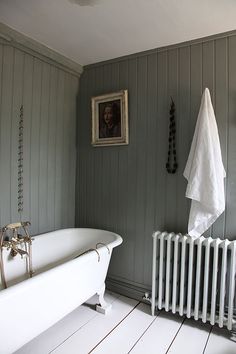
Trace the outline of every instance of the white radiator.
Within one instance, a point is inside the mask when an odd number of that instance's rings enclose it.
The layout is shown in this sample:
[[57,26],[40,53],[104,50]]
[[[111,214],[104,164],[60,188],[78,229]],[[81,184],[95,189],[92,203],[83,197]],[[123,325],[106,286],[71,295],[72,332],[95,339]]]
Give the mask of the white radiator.
[[207,238],[201,237],[195,240],[188,236],[184,236],[177,234],[157,231],[153,235],[153,259],[152,292],[151,304],[153,316],[156,308],[163,309],[189,317],[193,317],[197,320],[200,319],[204,322],[209,321],[213,325],[218,323],[219,327],[227,326],[228,330],[232,330],[235,291],[236,255],[236,241]]

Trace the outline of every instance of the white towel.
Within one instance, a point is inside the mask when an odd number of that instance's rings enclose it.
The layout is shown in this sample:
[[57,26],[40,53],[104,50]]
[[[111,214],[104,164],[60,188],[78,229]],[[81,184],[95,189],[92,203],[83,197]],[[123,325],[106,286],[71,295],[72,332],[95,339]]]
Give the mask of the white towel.
[[186,197],[192,199],[188,227],[188,234],[195,238],[201,236],[215,221],[222,213],[225,207],[224,179],[226,175],[222,160],[220,144],[217,126],[213,109],[209,90],[206,88],[202,96],[201,104],[196,125],[193,139],[188,159],[184,172],[184,176],[188,181],[186,192]]

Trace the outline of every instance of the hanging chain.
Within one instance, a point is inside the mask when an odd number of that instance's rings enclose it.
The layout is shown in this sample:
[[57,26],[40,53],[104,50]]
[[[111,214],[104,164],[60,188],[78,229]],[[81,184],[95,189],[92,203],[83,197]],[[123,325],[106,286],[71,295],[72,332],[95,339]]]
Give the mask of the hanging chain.
[[23,105],[21,105],[20,110],[19,130],[18,143],[18,213],[22,213],[23,211],[23,115],[24,111],[23,109]]
[[[166,166],[167,172],[170,173],[174,174],[176,171],[178,167],[177,161],[176,144],[175,136],[176,134],[175,113],[175,105],[173,99],[171,98],[170,116],[169,131],[169,136],[168,140],[169,144],[168,155]],[[173,153],[173,157],[171,156]]]

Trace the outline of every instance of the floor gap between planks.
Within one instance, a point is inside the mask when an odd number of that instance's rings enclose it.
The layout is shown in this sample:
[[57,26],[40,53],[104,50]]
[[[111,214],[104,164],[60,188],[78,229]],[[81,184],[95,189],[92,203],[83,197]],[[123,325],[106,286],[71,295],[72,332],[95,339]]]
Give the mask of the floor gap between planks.
[[15,354],[110,354],[190,354],[236,354],[236,339],[234,335],[225,329],[220,329],[216,326],[213,327],[207,324],[170,313],[163,310],[157,312],[156,316],[151,316],[150,305],[145,304],[129,298],[108,291],[105,296],[106,300],[112,304],[112,311],[106,316],[96,312],[94,309],[98,300],[97,296],[92,297],[88,302],[82,305],[46,331],[18,350]]

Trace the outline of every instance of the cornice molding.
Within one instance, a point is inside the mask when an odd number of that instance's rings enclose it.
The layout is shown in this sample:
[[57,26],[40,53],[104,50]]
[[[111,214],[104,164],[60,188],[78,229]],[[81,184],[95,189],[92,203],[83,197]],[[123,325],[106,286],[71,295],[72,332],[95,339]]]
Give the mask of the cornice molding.
[[38,58],[56,66],[77,76],[80,76],[84,68],[79,64],[50,48],[27,36],[15,30],[1,22],[0,23],[0,43],[5,45],[9,45],[16,48],[20,49]]

